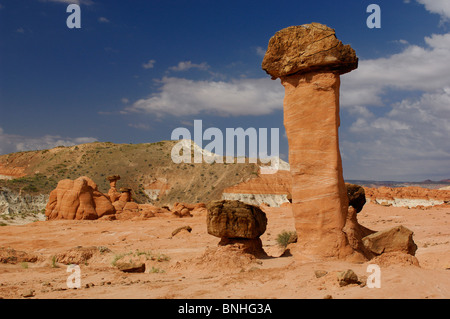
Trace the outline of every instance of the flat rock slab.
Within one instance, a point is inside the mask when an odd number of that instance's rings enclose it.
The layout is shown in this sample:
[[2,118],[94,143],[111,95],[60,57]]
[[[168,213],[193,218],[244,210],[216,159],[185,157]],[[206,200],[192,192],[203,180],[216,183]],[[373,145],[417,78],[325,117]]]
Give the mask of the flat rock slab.
[[413,232],[407,228],[403,226],[398,226],[393,228],[377,232],[367,236],[362,239],[363,245],[375,254],[378,255],[385,253],[396,252],[404,252],[414,256],[417,249],[417,246],[413,240]]
[[120,271],[128,273],[144,273],[145,271],[145,263],[130,263],[124,262],[122,263],[117,263],[117,267]]

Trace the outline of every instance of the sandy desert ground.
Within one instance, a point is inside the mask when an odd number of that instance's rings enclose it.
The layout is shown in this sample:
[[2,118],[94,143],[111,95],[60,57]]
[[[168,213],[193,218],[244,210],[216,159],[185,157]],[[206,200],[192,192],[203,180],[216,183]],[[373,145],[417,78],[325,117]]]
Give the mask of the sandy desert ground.
[[[34,262],[0,263],[0,297],[5,299],[28,298],[44,299],[69,298],[122,298],[126,299],[157,298],[181,299],[264,298],[308,299],[377,298],[426,298],[446,299],[450,297],[450,208],[437,207],[425,210],[389,207],[368,203],[358,215],[359,223],[376,231],[403,224],[414,232],[414,239],[418,247],[416,254],[420,267],[403,262],[377,261],[381,271],[381,288],[370,288],[364,284],[371,273],[366,270],[373,261],[358,264],[339,260],[315,261],[300,261],[289,253],[281,257],[253,259],[216,249],[220,239],[207,234],[205,215],[189,218],[159,217],[138,221],[40,221],[23,225],[6,226],[0,227],[0,250],[4,257],[9,251],[18,254],[22,252],[39,258]],[[261,238],[265,250],[270,254],[277,249],[276,236],[284,230],[294,230],[293,221],[289,207],[265,209],[268,219],[267,230]],[[70,290],[66,284],[71,273],[66,264],[56,262],[55,256],[78,259],[81,276],[81,288]],[[111,263],[121,255],[123,259],[140,260],[146,264],[145,273],[124,273]],[[340,287],[337,280],[337,272],[353,269],[361,283]],[[192,232],[183,231],[172,237],[172,231],[179,227],[190,225]],[[91,258],[83,260],[83,248],[93,252]],[[315,273],[318,269],[327,273],[318,279]]]

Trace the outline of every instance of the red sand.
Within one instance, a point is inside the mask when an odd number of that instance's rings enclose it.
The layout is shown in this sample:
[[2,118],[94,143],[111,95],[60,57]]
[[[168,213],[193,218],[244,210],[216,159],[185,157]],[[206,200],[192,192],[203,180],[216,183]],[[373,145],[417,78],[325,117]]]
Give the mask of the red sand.
[[[381,270],[381,288],[370,288],[363,284],[356,284],[340,287],[335,276],[339,270],[353,269],[363,283],[370,274],[367,268],[371,261],[360,264],[337,260],[331,260],[316,262],[298,261],[291,255],[276,258],[252,259],[215,250],[220,239],[207,234],[205,215],[188,218],[153,218],[141,221],[46,221],[17,226],[0,226],[0,248],[10,248],[39,256],[37,262],[0,263],[0,298],[24,298],[23,295],[32,295],[26,298],[181,298],[185,299],[200,298],[322,298],[330,294],[334,298],[450,298],[450,208],[438,207],[426,210],[388,207],[367,203],[357,218],[361,224],[374,230],[381,230],[402,224],[414,232],[414,240],[419,247],[416,254],[421,267],[409,265],[396,259],[388,260],[379,265]],[[67,272],[67,265],[52,262],[52,257],[78,246],[86,247],[97,246],[99,251],[92,258],[79,264],[81,272],[81,289],[71,289],[67,288],[67,280],[71,273]],[[276,237],[284,230],[294,230],[293,218],[289,207],[277,208],[264,208],[268,218],[267,232],[261,237],[265,251],[270,252],[276,249]],[[119,254],[130,254],[137,251],[152,252],[152,256],[168,256],[170,260],[145,259],[145,254],[138,257],[146,263],[146,273],[123,273],[110,263]],[[184,231],[171,238],[172,231],[187,224],[193,228],[191,233]],[[325,276],[316,279],[315,270],[328,271]]]

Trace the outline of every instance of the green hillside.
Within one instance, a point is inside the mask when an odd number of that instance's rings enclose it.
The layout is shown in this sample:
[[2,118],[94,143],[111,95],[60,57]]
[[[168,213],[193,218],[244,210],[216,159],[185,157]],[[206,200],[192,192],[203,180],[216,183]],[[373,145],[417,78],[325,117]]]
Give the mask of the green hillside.
[[[257,176],[258,166],[252,163],[236,164],[205,163],[197,164],[184,163],[174,164],[170,156],[172,148],[178,141],[162,141],[157,143],[135,144],[116,144],[108,142],[98,142],[68,147],[59,147],[48,150],[21,152],[0,156],[0,167],[11,169],[19,168],[23,170],[25,176],[11,180],[0,180],[0,187],[4,187],[27,194],[47,194],[56,187],[59,180],[66,179],[75,179],[81,176],[88,176],[96,182],[101,192],[107,192],[109,188],[109,183],[106,176],[118,174],[122,177],[117,186],[133,188],[133,197],[140,203],[151,202],[162,205],[177,202],[204,202],[214,199],[219,199],[224,188],[236,184],[253,177]],[[170,187],[169,192],[155,201],[150,201],[144,191],[146,186],[158,179],[165,179]]]

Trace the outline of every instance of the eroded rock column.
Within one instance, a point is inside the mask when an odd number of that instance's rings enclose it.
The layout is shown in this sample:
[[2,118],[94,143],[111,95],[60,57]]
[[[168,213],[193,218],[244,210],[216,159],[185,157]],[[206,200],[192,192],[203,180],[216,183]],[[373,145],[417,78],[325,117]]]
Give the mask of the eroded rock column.
[[108,176],[106,179],[108,180],[110,184],[110,188],[108,192],[108,195],[112,203],[118,200],[121,194],[116,190],[117,181],[121,179],[120,175],[111,175],[113,176]]
[[285,87],[284,110],[284,122],[289,144],[289,158],[292,180],[292,206],[298,238],[297,249],[301,254],[316,257],[347,257],[357,252],[350,244],[344,231],[348,212],[348,200],[343,175],[339,146],[338,129],[340,124],[339,113],[339,99],[340,75],[357,68],[358,60],[353,49],[343,44],[336,38],[334,30],[320,24],[314,24],[290,27],[277,32],[270,40],[262,67],[273,79],[280,78],[281,84]]

